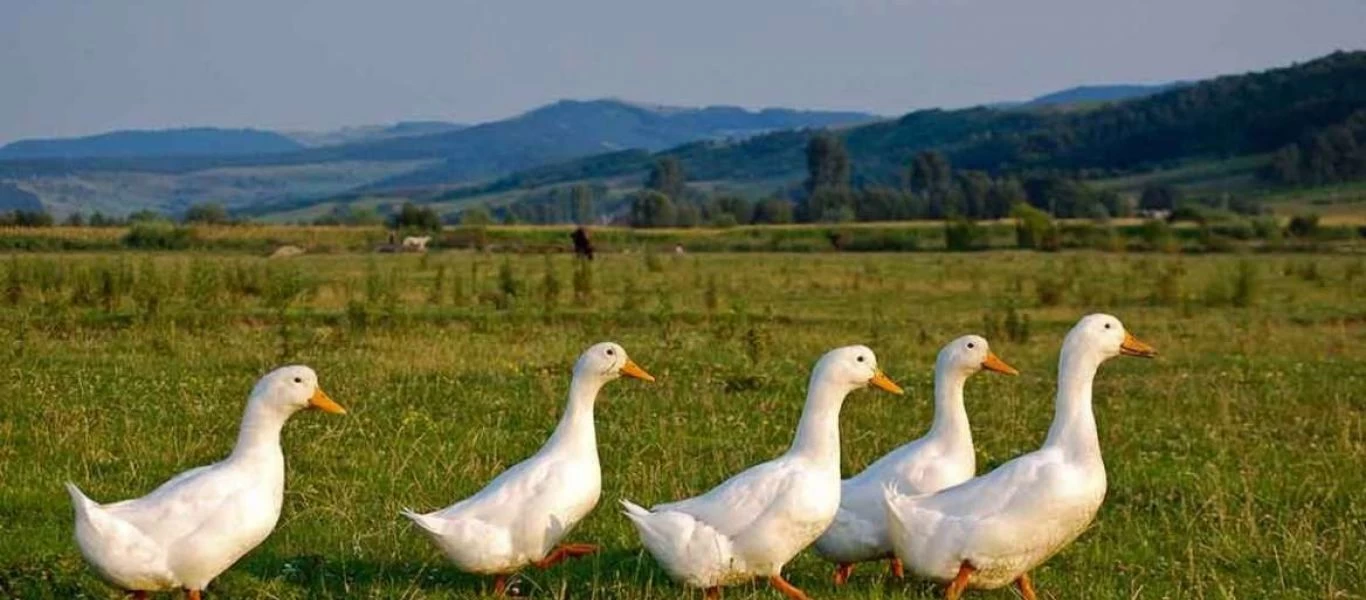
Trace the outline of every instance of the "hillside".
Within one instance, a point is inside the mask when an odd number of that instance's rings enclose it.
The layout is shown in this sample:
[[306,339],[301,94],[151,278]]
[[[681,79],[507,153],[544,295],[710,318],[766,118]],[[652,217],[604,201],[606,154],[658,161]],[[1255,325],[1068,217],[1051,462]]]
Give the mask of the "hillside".
[[[1153,95],[1077,112],[1002,110],[981,107],[958,110],[921,110],[896,119],[849,128],[840,132],[851,158],[855,183],[897,185],[914,153],[932,148],[944,152],[957,167],[998,172],[1062,171],[1089,176],[1110,176],[1169,167],[1189,161],[1264,154],[1300,140],[1304,135],[1345,122],[1354,112],[1366,107],[1366,52],[1340,52],[1302,64],[1249,74],[1226,76],[1173,88]],[[802,178],[805,167],[804,149],[811,132],[784,131],[738,141],[689,143],[655,155],[679,157],[690,179],[736,182]],[[594,179],[641,177],[655,157],[632,153],[612,153],[519,172],[481,186],[448,192],[445,198]]]
[[415,136],[445,133],[462,129],[469,125],[439,121],[401,121],[390,125],[373,125],[349,126],[327,131],[294,131],[284,132],[285,135],[302,145],[308,147],[333,146]]
[[20,140],[0,147],[0,160],[160,157],[195,156],[230,156],[276,154],[299,150],[304,147],[294,140],[274,132],[250,129],[187,128],[183,129],[116,131],[92,136],[69,138]]
[[1078,86],[1039,96],[1013,106],[1016,108],[1060,107],[1122,101],[1145,97],[1175,88],[1189,85],[1189,82],[1175,82],[1166,84],[1148,85],[1094,85]]
[[[614,100],[560,101],[509,119],[467,127],[426,122],[402,123],[371,134],[363,141],[308,148],[272,133],[295,151],[231,154],[220,149],[220,153],[146,155],[152,148],[144,143],[132,148],[118,145],[121,141],[163,137],[160,132],[124,132],[100,136],[101,153],[71,153],[45,157],[30,155],[32,144],[24,141],[9,159],[0,158],[0,180],[17,186],[60,214],[81,209],[123,214],[146,208],[176,213],[192,202],[220,201],[240,210],[282,202],[303,203],[352,190],[381,190],[416,187],[440,188],[611,150],[636,149],[649,153],[699,139],[739,139],[779,129],[836,126],[867,122],[877,117],[861,113],[767,109],[754,111],[733,107],[685,108],[650,106]],[[324,143],[334,133],[305,139],[311,143]]]
[[767,109],[755,112],[736,107],[711,107],[696,109],[648,106],[613,100],[574,101],[563,100],[513,118],[443,134],[338,148],[338,155],[353,160],[442,157],[441,164],[366,186],[372,190],[448,185],[502,174],[586,155],[630,149],[657,151],[699,139],[744,137],[780,129],[832,126],[866,122],[876,118],[868,114]]

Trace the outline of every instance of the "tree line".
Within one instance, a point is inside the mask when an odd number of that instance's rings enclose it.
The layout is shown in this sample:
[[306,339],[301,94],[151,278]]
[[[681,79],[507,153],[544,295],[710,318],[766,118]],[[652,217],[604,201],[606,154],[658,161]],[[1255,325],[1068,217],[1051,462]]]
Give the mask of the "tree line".
[[1077,180],[1058,175],[1020,176],[994,176],[982,170],[956,170],[943,152],[919,151],[904,168],[898,185],[854,185],[849,154],[840,137],[826,132],[813,136],[806,146],[807,177],[801,185],[756,202],[734,194],[703,195],[689,190],[681,162],[669,155],[656,160],[642,190],[630,197],[627,222],[638,227],[687,227],[691,226],[803,222],[808,223],[828,222],[967,219],[972,220],[999,219],[1011,216],[1014,206],[1027,203],[1060,218],[1103,218],[1132,216],[1136,209],[1132,202],[1115,192],[1093,188]]
[[1305,136],[1296,143],[1285,146],[1274,154],[1268,164],[1260,173],[1263,179],[1277,184],[1314,186],[1348,182],[1366,179],[1366,108],[1355,113],[1342,124],[1321,129]]

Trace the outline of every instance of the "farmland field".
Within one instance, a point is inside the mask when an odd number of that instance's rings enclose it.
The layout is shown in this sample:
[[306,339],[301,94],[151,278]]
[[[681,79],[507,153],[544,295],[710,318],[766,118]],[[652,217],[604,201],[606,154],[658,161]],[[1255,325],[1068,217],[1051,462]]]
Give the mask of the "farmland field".
[[[599,398],[596,416],[604,485],[601,504],[567,540],[601,544],[601,554],[523,576],[519,585],[537,598],[686,598],[644,551],[615,504],[622,497],[647,505],[701,492],[738,470],[783,452],[798,419],[809,367],[827,348],[866,343],[907,396],[858,391],[843,406],[842,462],[847,475],[926,430],[931,417],[931,367],[940,345],[964,333],[981,333],[1021,376],[977,375],[965,392],[982,471],[1039,445],[1050,423],[1058,346],[1064,333],[1083,313],[1109,311],[1162,353],[1158,360],[1114,359],[1098,375],[1094,397],[1111,490],[1093,528],[1034,574],[1042,598],[1362,598],[1366,596],[1366,259],[1360,255],[1162,255],[993,251],[984,253],[604,255],[588,269],[567,257],[440,252],[425,256],[340,254],[271,260],[241,254],[128,252],[14,255],[0,264],[0,598],[120,598],[87,570],[72,540],[72,512],[61,483],[74,480],[97,502],[139,496],[177,472],[224,457],[232,444],[245,398],[256,378],[277,364],[304,363],[316,368],[326,392],[351,411],[345,416],[301,412],[284,431],[289,470],[283,518],[273,536],[210,586],[207,598],[470,598],[488,592],[489,581],[456,572],[397,511],[445,507],[537,449],[559,418],[574,358],[594,341],[617,340],[658,382],[616,381]],[[833,588],[830,566],[807,552],[787,567],[788,579],[815,598],[937,598],[941,593],[927,582],[888,580],[881,565],[862,565],[846,587]],[[764,584],[727,589],[726,598],[782,598]],[[1005,589],[968,598],[1014,598]]]

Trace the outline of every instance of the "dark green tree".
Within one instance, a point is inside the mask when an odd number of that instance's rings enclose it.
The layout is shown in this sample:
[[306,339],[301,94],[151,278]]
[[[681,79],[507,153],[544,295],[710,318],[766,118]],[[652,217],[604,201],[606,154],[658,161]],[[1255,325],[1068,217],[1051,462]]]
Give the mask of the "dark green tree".
[[1175,210],[1181,199],[1181,195],[1178,189],[1173,186],[1165,184],[1149,184],[1143,188],[1139,202],[1139,208],[1143,210],[1161,210],[1168,211]]
[[683,200],[686,192],[686,177],[681,163],[678,158],[671,156],[667,156],[657,159],[650,172],[644,188],[658,192],[668,197],[672,201],[677,202]]
[[630,204],[630,223],[635,227],[646,227],[650,228],[669,227],[675,225],[675,206],[668,196],[656,190],[648,189],[635,194]]
[[837,136],[829,132],[820,132],[808,142],[806,152],[808,176],[804,184],[804,188],[808,195],[813,195],[820,190],[844,191],[848,188],[851,175],[851,169],[849,157],[842,140]]
[[986,219],[1000,219],[1010,215],[1014,205],[1028,202],[1025,190],[1018,180],[1014,178],[1005,178],[996,181],[988,192],[986,203]]
[[973,170],[959,172],[956,177],[959,191],[961,195],[961,215],[973,219],[992,218],[987,208],[988,202],[988,196],[992,187],[992,180],[985,172]]
[[185,213],[184,220],[187,223],[200,224],[224,224],[229,222],[230,218],[227,210],[221,204],[215,203],[197,203],[190,206]]
[[709,223],[715,224],[720,221],[736,224],[751,223],[753,216],[753,207],[749,201],[743,197],[731,194],[723,194],[712,197],[709,201],[704,212],[704,216]]
[[580,184],[573,187],[571,191],[571,203],[573,210],[574,222],[579,225],[587,225],[592,223],[595,217],[593,189],[587,185]]
[[440,231],[442,227],[441,219],[434,209],[428,206],[419,206],[412,202],[405,202],[397,213],[391,216],[391,225],[397,229],[416,229],[430,231]]
[[463,226],[487,226],[493,224],[494,220],[487,207],[483,205],[477,205],[464,210],[458,214],[458,223]]
[[792,203],[786,199],[774,197],[760,202],[755,206],[752,222],[760,224],[782,224],[794,222],[794,213]]

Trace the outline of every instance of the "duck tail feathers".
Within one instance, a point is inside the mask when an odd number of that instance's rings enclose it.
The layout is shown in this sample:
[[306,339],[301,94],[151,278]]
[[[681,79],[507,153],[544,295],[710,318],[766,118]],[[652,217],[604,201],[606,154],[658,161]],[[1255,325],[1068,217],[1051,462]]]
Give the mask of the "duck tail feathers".
[[619,502],[623,509],[623,514],[629,517],[641,517],[649,515],[649,511],[630,501],[625,499],[620,499]]
[[430,534],[439,535],[443,532],[443,528],[438,520],[432,517],[419,513],[407,508],[400,510],[401,515],[409,519],[421,529]]

